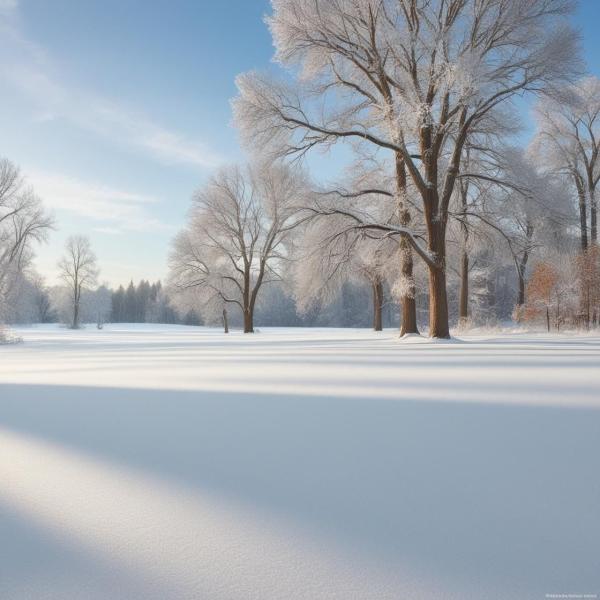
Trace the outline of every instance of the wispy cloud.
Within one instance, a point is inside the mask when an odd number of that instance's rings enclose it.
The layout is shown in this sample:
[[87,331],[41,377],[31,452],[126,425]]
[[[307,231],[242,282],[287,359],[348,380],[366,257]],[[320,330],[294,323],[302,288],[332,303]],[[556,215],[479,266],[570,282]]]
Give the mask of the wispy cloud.
[[174,228],[151,215],[151,208],[158,200],[153,197],[121,190],[90,182],[83,181],[66,176],[35,171],[28,171],[28,180],[48,208],[59,211],[63,211],[95,221],[97,225],[94,230],[101,233],[118,234],[127,231],[151,232],[156,231],[170,231]]
[[18,4],[17,0],[0,0],[0,12],[9,13],[9,12],[16,11]]
[[189,164],[205,168],[213,167],[221,162],[221,157],[205,144],[158,124],[138,110],[123,106],[120,102],[85,91],[67,83],[54,62],[44,48],[25,36],[21,26],[17,0],[0,0],[0,81],[21,93],[35,109],[35,118],[42,120],[64,119],[87,131],[111,140],[123,146],[132,147],[162,162]]

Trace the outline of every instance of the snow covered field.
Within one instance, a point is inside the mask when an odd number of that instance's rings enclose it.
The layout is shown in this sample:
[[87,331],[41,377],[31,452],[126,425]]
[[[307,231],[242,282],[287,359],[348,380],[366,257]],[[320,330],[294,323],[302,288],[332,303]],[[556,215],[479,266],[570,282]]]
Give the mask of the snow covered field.
[[5,600],[193,600],[374,599],[442,600],[542,599],[547,594],[600,594],[600,336],[510,335],[466,338],[449,343],[396,339],[395,332],[269,329],[252,336],[184,326],[113,326],[74,332],[50,326],[19,330],[25,344],[0,347],[0,599]]

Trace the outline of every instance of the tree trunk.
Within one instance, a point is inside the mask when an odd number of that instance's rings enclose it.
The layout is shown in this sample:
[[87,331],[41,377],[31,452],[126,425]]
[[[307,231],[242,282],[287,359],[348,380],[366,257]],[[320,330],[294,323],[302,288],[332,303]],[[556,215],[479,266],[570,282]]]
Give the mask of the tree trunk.
[[408,334],[419,334],[416,313],[416,291],[414,283],[412,251],[409,244],[406,240],[401,240],[400,245],[402,278],[407,286],[407,291],[401,299],[401,307],[402,317],[400,329],[400,336]]
[[77,329],[79,326],[79,306],[81,295],[81,290],[78,279],[78,275],[76,271],[75,276],[73,291],[73,312],[72,329]]
[[[462,214],[461,228],[462,240],[461,239],[462,248],[460,280],[459,305],[459,325],[465,327],[468,320],[469,277],[469,257],[468,253],[469,231],[467,219],[468,199],[468,189],[469,191],[468,179],[459,183]],[[467,162],[469,155],[467,149]]]
[[79,327],[79,303],[77,300],[74,304],[73,310],[73,314],[72,329],[78,329]]
[[429,336],[433,338],[450,338],[449,327],[445,269],[442,267],[429,267]]
[[428,264],[429,274],[429,336],[433,338],[449,338],[449,318],[447,298],[445,254],[445,224],[440,222],[435,223],[431,222],[428,225],[429,242],[428,247],[430,254],[436,258],[436,264]]
[[425,187],[421,191],[424,208],[424,214],[427,228],[428,248],[430,259],[427,263],[429,274],[429,336],[433,338],[450,338],[446,282],[446,243],[447,205],[453,185],[448,185],[449,181],[455,181],[455,176],[450,177],[450,172],[459,173],[460,152],[464,139],[456,144],[444,187],[444,197],[440,198],[438,190],[438,166],[437,159],[439,155],[440,145],[434,148],[431,123],[425,118],[420,128],[420,154],[422,158],[423,172]]
[[468,320],[468,308],[469,286],[469,259],[467,251],[463,250],[461,262],[460,287],[459,302],[459,324],[465,326]]
[[253,324],[253,310],[249,307],[244,310],[244,333],[254,333]]
[[597,244],[597,210],[594,191],[592,190],[590,194],[590,232],[591,244]]
[[229,333],[228,320],[227,311],[224,307],[223,309],[223,322],[224,332],[225,334]]
[[378,280],[377,282],[373,283],[372,287],[373,291],[373,329],[376,331],[382,331],[382,318],[383,296],[383,284]]
[[518,273],[518,280],[519,288],[518,293],[517,306],[521,306],[525,304],[525,280],[523,272],[519,268]]
[[547,327],[547,331],[550,332],[550,320],[549,309],[547,305],[546,307],[546,317]]
[[591,307],[590,298],[590,288],[589,283],[587,286],[586,284],[585,295],[585,317],[586,329],[589,330],[590,326],[590,311]]
[[575,175],[575,180],[578,196],[580,220],[580,239],[582,252],[586,251],[588,247],[587,217],[587,204],[584,186],[578,175]]
[[[529,257],[529,246],[523,252],[520,260],[517,265],[517,272],[519,285],[519,289],[517,301],[517,306],[521,306],[525,304],[525,280],[526,268]],[[530,241],[533,234],[533,228],[529,223],[526,228],[526,233],[528,241]]]
[[[414,282],[412,247],[406,239],[400,239],[399,254],[404,293],[400,299],[402,317],[400,331],[400,336],[419,333],[416,314],[416,292]],[[406,204],[407,181],[405,164],[400,154],[396,152],[396,189],[399,221],[402,226],[409,227],[411,220],[411,216]]]
[[242,297],[243,301],[243,311],[244,333],[254,333],[253,324],[253,306],[252,295],[250,289],[250,272],[251,264],[246,261],[244,271],[244,284]]

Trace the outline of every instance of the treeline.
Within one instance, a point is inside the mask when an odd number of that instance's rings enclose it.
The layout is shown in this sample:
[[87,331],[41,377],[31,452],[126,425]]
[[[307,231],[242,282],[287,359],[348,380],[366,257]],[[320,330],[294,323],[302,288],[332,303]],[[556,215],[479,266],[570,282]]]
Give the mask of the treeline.
[[114,323],[154,323],[200,325],[202,321],[193,308],[181,314],[171,306],[168,295],[162,285],[161,281],[151,282],[142,279],[136,286],[132,280],[126,288],[121,285],[111,293],[110,313],[108,320]]

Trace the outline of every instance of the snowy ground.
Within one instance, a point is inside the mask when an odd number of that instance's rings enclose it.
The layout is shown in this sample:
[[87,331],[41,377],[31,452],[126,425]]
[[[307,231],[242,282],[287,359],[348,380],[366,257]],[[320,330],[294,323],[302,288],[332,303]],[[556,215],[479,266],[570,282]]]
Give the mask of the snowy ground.
[[469,337],[448,344],[396,339],[395,332],[266,329],[254,336],[175,326],[113,326],[76,332],[50,327],[18,330],[25,344],[0,347],[0,599],[5,600],[331,600],[444,600],[543,599],[549,594],[600,594],[600,336],[566,337],[535,335]]

